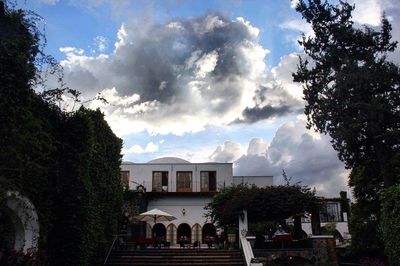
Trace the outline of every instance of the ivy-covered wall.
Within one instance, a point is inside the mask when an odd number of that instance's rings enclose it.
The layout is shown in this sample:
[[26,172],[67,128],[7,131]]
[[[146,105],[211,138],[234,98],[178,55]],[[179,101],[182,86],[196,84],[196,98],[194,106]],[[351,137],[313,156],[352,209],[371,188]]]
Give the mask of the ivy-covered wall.
[[400,224],[399,220],[400,210],[400,184],[399,184],[383,190],[380,195],[382,211],[381,212],[380,231],[382,240],[385,245],[385,254],[389,260],[389,265],[393,266],[400,265]]
[[122,141],[116,137],[104,119],[103,115],[99,110],[95,111],[82,108],[75,112],[69,113],[60,110],[57,106],[42,99],[32,88],[37,80],[37,63],[40,52],[40,35],[35,27],[35,23],[22,11],[7,10],[4,14],[0,9],[0,164],[0,211],[1,213],[6,191],[11,190],[18,191],[32,201],[38,211],[40,227],[39,249],[47,253],[48,260],[51,265],[97,265],[101,263],[112,239],[112,235],[116,233],[121,215],[122,189],[120,182],[120,170]]

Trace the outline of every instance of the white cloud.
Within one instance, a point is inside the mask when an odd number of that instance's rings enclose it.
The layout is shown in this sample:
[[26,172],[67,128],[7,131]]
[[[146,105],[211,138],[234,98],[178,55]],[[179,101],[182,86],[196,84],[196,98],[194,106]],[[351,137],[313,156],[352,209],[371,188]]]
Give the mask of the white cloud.
[[[140,96],[137,94],[122,96],[118,95],[118,93],[115,87],[110,89],[105,89],[98,94],[100,95],[107,100],[108,103],[112,105],[124,106],[128,106],[140,100]],[[89,107],[93,109],[95,109],[104,106],[102,102],[99,100],[93,100],[95,101],[91,101]]]
[[247,155],[265,155],[270,143],[261,138],[254,138],[250,140],[247,151]]
[[58,0],[39,0],[40,3],[48,5],[54,5],[58,3],[60,1]]
[[157,152],[159,147],[157,146],[159,145],[152,142],[148,142],[150,143],[147,143],[146,147],[144,148],[139,145],[134,145],[131,147],[127,149],[123,149],[121,153],[125,155],[133,153],[135,154],[150,153],[152,153]]
[[98,36],[94,38],[94,44],[96,47],[97,51],[101,52],[105,52],[105,51],[108,47],[108,43],[107,39],[103,36]]
[[234,141],[225,141],[223,145],[217,147],[217,148],[210,157],[211,161],[222,162],[232,162],[236,160],[243,154],[243,150],[242,149],[241,144],[233,142]]
[[387,3],[389,1],[375,0],[352,0],[348,1],[352,4],[355,4],[356,7],[353,13],[353,17],[355,22],[362,24],[367,24],[373,26],[378,26],[380,25],[381,17],[383,13],[385,2]]
[[83,55],[84,51],[83,49],[74,47],[63,47],[59,48],[59,51],[66,54],[67,56],[69,55],[73,56],[74,55]]
[[261,138],[257,138],[251,139],[246,154],[241,148],[241,144],[230,141],[218,147],[210,157],[220,159],[216,161],[234,161],[234,175],[273,175],[275,184],[283,183],[282,174],[283,168],[289,176],[293,176],[292,182],[301,181],[303,185],[317,188],[317,194],[327,196],[337,196],[340,190],[348,190],[347,183],[348,171],[344,168],[344,164],[338,160],[337,153],[333,149],[330,142],[330,138],[325,135],[318,134],[305,128],[305,122],[302,118],[297,120],[288,122],[280,126],[270,144]]
[[291,0],[291,7],[294,8],[295,8],[300,1],[301,0]]

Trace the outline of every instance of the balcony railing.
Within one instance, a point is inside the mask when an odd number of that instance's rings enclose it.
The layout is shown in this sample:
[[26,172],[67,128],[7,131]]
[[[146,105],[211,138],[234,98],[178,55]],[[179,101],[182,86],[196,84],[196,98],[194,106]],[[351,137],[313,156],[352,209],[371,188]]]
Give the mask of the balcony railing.
[[132,184],[131,185],[131,189],[135,189],[138,185],[145,187],[147,193],[148,192],[216,192],[220,190],[220,188],[224,187],[224,182],[217,182],[215,190],[209,190],[211,189],[205,187],[201,187],[201,186],[200,182],[192,182],[192,187],[190,188],[183,188],[180,190],[177,186],[176,182],[172,183],[168,183],[168,186],[164,187],[153,187],[153,183],[150,181],[144,181],[142,182],[136,182]]

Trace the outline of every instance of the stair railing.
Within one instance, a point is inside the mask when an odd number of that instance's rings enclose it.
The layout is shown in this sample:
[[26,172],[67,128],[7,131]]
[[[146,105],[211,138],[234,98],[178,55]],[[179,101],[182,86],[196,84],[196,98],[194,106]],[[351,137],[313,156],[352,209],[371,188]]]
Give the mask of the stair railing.
[[119,236],[122,236],[120,235],[114,235],[114,239],[111,246],[109,250],[106,258],[103,265],[106,265],[108,259],[110,255],[112,250],[113,250],[115,243]]
[[241,243],[241,247],[246,261],[246,265],[249,266],[251,263],[251,261],[254,257],[252,248],[250,243],[246,237],[244,236],[240,236],[239,238]]

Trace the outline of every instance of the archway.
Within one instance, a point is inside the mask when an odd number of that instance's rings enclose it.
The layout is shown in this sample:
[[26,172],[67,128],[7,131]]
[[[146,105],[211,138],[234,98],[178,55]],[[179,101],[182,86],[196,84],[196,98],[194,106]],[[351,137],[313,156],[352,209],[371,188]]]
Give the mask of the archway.
[[183,223],[179,225],[177,231],[177,237],[178,241],[182,240],[186,240],[187,242],[191,242],[191,228],[187,223]]
[[153,234],[156,240],[157,239],[158,239],[162,241],[166,239],[166,228],[164,224],[158,223],[153,226]]
[[7,197],[4,205],[1,206],[0,211],[0,228],[2,228],[6,231],[1,230],[0,233],[2,240],[0,243],[0,248],[12,249],[17,250],[21,250],[26,253],[28,249],[37,249],[39,236],[39,224],[36,210],[33,204],[25,197],[21,196],[18,192],[12,191],[8,191],[6,195]]
[[202,235],[203,243],[211,238],[215,238],[216,234],[216,230],[214,225],[210,223],[207,223],[203,226],[202,231]]

